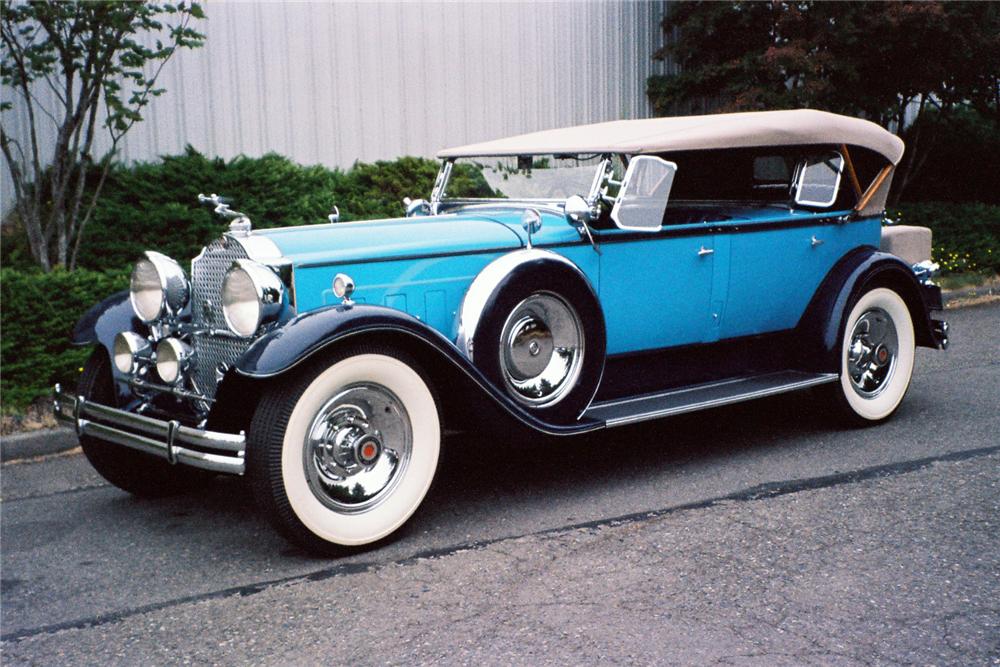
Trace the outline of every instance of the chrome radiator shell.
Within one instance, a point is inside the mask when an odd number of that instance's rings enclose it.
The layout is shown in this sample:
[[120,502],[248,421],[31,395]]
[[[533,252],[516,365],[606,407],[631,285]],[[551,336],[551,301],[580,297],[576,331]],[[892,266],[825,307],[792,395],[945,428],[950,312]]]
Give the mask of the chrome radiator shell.
[[250,257],[242,244],[231,237],[222,237],[209,244],[198,257],[192,261],[191,278],[192,299],[191,303],[192,319],[196,333],[192,337],[192,346],[195,354],[194,369],[192,378],[198,392],[209,398],[214,398],[221,375],[236,362],[253,342],[252,338],[241,338],[229,333],[222,310],[222,285],[225,274],[236,260]]

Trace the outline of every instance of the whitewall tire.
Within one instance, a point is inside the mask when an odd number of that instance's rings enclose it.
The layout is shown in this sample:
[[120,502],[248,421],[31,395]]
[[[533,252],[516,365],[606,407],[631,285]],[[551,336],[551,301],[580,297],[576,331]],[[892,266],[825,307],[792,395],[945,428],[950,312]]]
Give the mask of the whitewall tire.
[[844,320],[840,353],[840,375],[837,396],[842,411],[856,423],[873,423],[886,419],[898,408],[908,388],[912,374],[915,352],[915,336],[911,316],[903,299],[894,290],[878,287],[863,293]]
[[411,517],[427,494],[435,475],[440,454],[441,428],[437,403],[423,372],[410,358],[392,349],[362,348],[331,358],[265,392],[252,421],[247,465],[256,500],[285,536],[310,550],[328,553],[375,543],[393,534]]

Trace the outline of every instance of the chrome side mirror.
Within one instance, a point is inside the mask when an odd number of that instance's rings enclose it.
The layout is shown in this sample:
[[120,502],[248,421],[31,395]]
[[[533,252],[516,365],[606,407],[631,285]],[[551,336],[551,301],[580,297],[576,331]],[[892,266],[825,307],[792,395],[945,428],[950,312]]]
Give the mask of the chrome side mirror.
[[340,218],[340,214],[338,206],[333,206],[331,212],[327,217],[330,223],[335,223],[339,222]]
[[542,226],[542,219],[539,211],[533,208],[528,208],[523,212],[521,219],[521,224],[528,236],[527,245],[529,249],[532,247],[532,235],[540,230]]
[[413,200],[406,196],[402,201],[405,208],[405,217],[424,216],[431,214],[431,208],[430,203],[423,199],[419,199]]
[[567,198],[564,207],[565,214],[571,221],[582,224],[586,224],[593,221],[596,217],[593,209],[581,195],[574,195]]

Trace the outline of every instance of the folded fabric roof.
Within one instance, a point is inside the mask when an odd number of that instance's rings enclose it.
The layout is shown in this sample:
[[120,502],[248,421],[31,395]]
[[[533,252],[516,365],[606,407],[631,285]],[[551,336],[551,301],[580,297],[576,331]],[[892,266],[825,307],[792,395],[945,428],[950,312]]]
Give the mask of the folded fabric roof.
[[536,154],[616,153],[637,154],[674,151],[813,144],[844,144],[860,146],[878,152],[894,165],[901,159],[904,148],[903,141],[877,124],[861,119],[811,109],[702,115],[614,121],[542,131],[442,150],[436,155],[440,158],[454,158],[466,156],[502,156]]

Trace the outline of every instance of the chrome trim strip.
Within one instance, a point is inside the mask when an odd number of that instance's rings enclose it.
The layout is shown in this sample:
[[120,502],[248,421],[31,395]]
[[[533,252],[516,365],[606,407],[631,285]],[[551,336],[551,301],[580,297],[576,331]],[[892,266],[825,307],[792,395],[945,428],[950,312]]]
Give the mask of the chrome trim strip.
[[[209,431],[185,426],[174,420],[166,421],[86,401],[83,397],[66,395],[57,384],[54,389],[54,414],[58,420],[74,426],[80,436],[90,436],[160,457],[172,463],[179,463],[207,470],[238,475],[245,473],[246,435]],[[197,451],[191,447],[219,450],[227,454]]]
[[[664,409],[646,411],[616,418],[610,418],[605,421],[606,426],[610,428],[634,423],[737,403],[837,381],[840,376],[835,373],[825,373],[795,382],[778,385],[744,393],[737,393],[719,398],[688,403]],[[644,396],[608,403],[592,404],[591,411],[612,405],[618,405],[664,397],[674,394],[687,392],[693,389],[701,389],[735,383],[732,379],[715,384]]]

